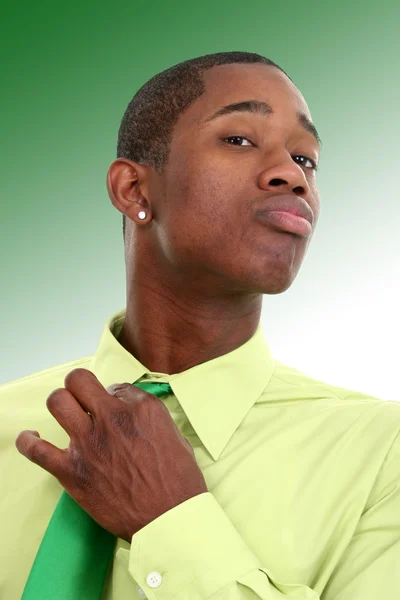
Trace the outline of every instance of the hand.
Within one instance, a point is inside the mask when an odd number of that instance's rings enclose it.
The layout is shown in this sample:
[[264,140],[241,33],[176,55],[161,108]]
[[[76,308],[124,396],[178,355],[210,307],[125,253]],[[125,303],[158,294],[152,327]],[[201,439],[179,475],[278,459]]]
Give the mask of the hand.
[[61,449],[42,439],[37,431],[21,431],[16,440],[16,446],[21,454],[56,477],[68,493],[94,520],[111,533],[129,542],[135,533],[162,514],[192,497],[208,491],[203,475],[196,461],[190,444],[180,433],[166,407],[159,398],[128,383],[115,384],[105,389],[92,372],[82,368],[71,370],[64,380],[65,388],[56,388],[47,399],[47,408],[70,437],[69,448]]

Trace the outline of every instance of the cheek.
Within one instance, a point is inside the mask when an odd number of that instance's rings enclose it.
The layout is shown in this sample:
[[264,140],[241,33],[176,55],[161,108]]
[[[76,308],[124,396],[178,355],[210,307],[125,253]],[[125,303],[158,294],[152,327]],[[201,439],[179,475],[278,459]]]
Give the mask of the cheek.
[[315,224],[316,224],[319,218],[320,214],[320,198],[318,192],[316,192],[315,200],[313,210],[315,218]]
[[237,190],[237,185],[232,182],[232,177],[219,173],[218,180],[214,169],[205,169],[203,165],[191,170],[189,175],[182,176],[175,184],[172,192],[173,202],[173,213],[179,221],[181,226],[186,222],[192,225],[194,229],[198,227],[207,228],[212,231],[220,233],[228,227],[230,231],[235,221],[240,222],[241,216],[238,212],[238,198],[234,196],[234,190]]
[[241,213],[238,197],[233,196],[234,187],[231,183],[215,179],[215,170],[213,180],[205,170],[195,172],[189,177],[179,178],[169,190],[170,208],[165,226],[164,250],[174,263],[211,264],[226,262],[228,255],[232,256],[232,249],[239,244],[244,224],[244,205]]

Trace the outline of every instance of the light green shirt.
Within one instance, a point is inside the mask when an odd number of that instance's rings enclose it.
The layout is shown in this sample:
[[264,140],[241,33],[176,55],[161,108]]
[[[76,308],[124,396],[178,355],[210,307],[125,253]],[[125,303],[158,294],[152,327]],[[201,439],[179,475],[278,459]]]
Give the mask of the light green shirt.
[[0,449],[1,453],[0,536],[0,599],[19,600],[47,524],[63,489],[55,478],[19,454],[15,447],[15,438],[22,429],[38,429],[41,437],[64,449],[70,439],[46,409],[45,399],[55,388],[64,386],[64,377],[75,367],[90,369],[105,387],[117,382],[160,381],[170,383],[173,394],[161,397],[183,436],[190,440],[209,491],[188,500],[161,515],[134,535],[130,544],[118,538],[112,567],[103,593],[103,600],[263,600],[399,600],[400,592],[400,402],[383,400],[321,382],[271,357],[261,324],[248,342],[229,353],[176,374],[151,373],[116,341],[125,313],[124,309],[108,320],[95,355],[57,366],[0,386]]

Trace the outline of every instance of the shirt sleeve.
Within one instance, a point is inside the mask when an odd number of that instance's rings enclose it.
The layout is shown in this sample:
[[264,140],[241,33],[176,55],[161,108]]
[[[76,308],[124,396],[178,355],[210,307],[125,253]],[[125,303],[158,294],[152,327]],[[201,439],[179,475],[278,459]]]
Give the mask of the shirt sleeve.
[[283,600],[287,598],[294,600],[319,600],[319,596],[308,587],[300,584],[286,584],[275,580],[270,572],[262,566],[257,558],[244,542],[239,533],[214,497],[210,492],[205,492],[190,499],[168,511],[137,532],[132,538],[129,562],[129,572],[143,591],[148,600],[218,600]]
[[361,517],[350,542],[325,587],[321,597],[322,600],[398,600],[400,596],[400,431],[392,445],[381,468]]
[[398,434],[379,472],[364,510],[349,544],[332,573],[326,575],[327,581],[318,592],[302,584],[294,582],[290,583],[278,581],[273,575],[257,558],[248,546],[212,494],[208,492],[194,497],[168,511],[137,532],[132,538],[131,548],[126,562],[128,570],[149,600],[376,600],[381,597],[387,600],[399,600],[400,593],[400,435]]

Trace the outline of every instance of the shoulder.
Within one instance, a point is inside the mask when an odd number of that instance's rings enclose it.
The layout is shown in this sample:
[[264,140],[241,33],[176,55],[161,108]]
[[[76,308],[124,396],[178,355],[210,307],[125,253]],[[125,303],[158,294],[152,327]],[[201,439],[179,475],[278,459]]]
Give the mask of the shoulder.
[[329,399],[338,406],[345,405],[360,405],[364,404],[370,406],[377,404],[385,403],[396,406],[395,411],[400,409],[400,399],[395,399],[385,400],[371,394],[337,385],[333,383],[321,380],[291,366],[285,364],[279,360],[275,360],[275,367],[272,379],[273,387],[280,390],[296,390],[299,398],[303,397],[310,400]]
[[280,361],[276,360],[274,372],[270,384],[264,392],[264,396],[271,400],[271,396],[277,402],[285,402],[287,406],[297,407],[307,420],[308,418],[319,427],[323,427],[325,432],[329,431],[334,432],[339,436],[348,435],[358,440],[359,444],[367,444],[375,448],[380,445],[392,454],[400,451],[400,399],[385,399],[363,392],[320,380]]
[[15,398],[21,398],[21,394],[28,392],[34,395],[37,390],[40,394],[44,389],[63,386],[63,382],[66,375],[72,370],[79,367],[88,368],[92,360],[92,356],[88,356],[48,368],[9,382],[0,385],[0,407],[3,407],[4,403]]
[[67,374],[72,370],[79,367],[90,369],[92,357],[89,356],[58,365],[49,368],[0,385],[0,439],[3,449],[8,446],[7,439],[13,447],[16,435],[23,429],[38,429],[41,434],[52,433],[47,429],[54,430],[55,426],[59,427],[46,408],[46,399],[55,388],[64,387],[64,380]]

